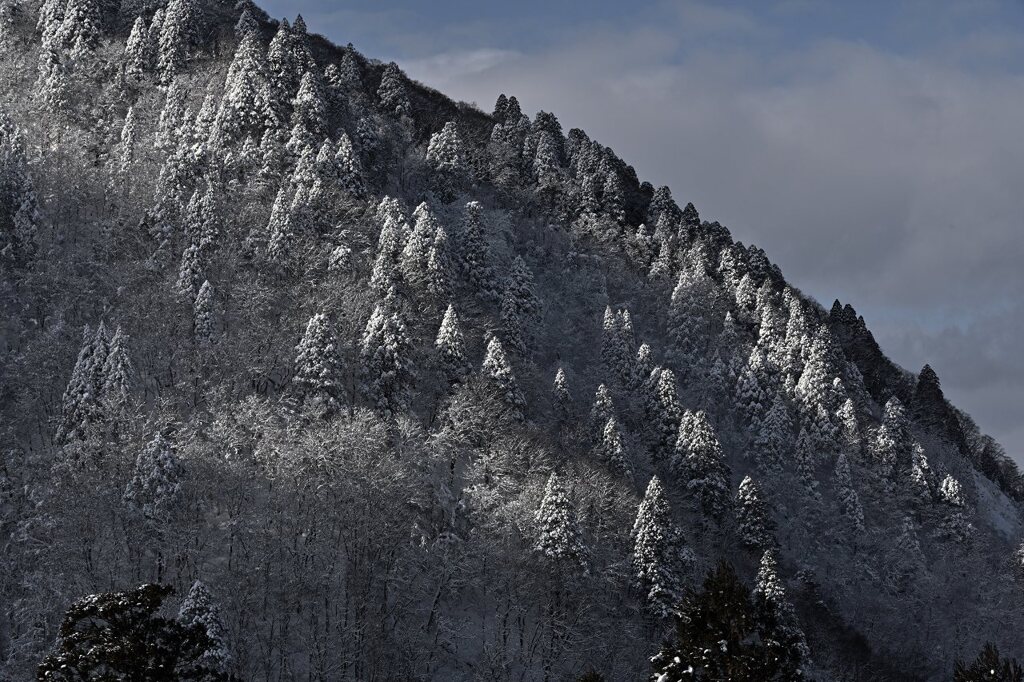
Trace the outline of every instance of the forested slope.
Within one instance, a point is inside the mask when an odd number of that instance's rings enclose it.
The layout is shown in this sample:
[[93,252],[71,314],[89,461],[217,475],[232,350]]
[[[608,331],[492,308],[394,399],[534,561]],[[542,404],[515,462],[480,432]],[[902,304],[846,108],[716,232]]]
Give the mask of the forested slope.
[[77,598],[156,582],[175,588],[166,608],[209,626],[216,648],[210,666],[243,679],[571,679],[591,669],[613,680],[644,679],[687,589],[724,558],[779,624],[807,679],[948,679],[955,658],[971,657],[988,640],[1020,658],[1024,606],[1018,554],[1024,481],[999,446],[946,400],[930,367],[913,375],[889,361],[851,305],[821,306],[790,285],[761,249],[733,241],[727,229],[646,182],[610,149],[544,111],[530,119],[504,94],[490,115],[413,82],[399,69],[309,34],[302,18],[278,23],[244,1],[0,0],[0,387],[0,679],[27,679],[55,644],[62,615]]

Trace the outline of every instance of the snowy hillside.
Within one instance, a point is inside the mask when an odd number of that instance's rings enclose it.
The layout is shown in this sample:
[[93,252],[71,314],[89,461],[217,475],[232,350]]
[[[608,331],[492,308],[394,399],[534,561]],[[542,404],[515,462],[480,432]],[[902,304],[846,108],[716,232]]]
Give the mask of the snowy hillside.
[[610,149],[544,111],[527,118],[514,97],[502,95],[490,115],[413,82],[399,69],[310,34],[301,18],[276,23],[253,5],[212,0],[0,0],[0,547],[0,679],[97,679],[67,672],[101,650],[130,668],[147,659],[152,679],[463,680],[689,679],[681,671],[719,618],[743,621],[751,659],[731,679],[943,680],[990,641],[1005,654],[1024,658],[1021,523],[1024,480],[1002,449],[945,399],[933,370],[910,373],[890,362],[850,304],[824,308],[791,285],[762,249],[733,241],[728,230],[645,181]]

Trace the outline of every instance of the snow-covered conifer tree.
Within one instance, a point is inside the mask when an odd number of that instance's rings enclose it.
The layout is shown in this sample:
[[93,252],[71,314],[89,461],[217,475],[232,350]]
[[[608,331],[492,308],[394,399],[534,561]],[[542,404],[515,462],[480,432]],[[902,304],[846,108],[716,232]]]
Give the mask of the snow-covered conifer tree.
[[101,422],[104,416],[101,399],[104,380],[103,371],[109,351],[109,341],[102,321],[94,333],[86,326],[83,336],[83,342],[62,400],[62,418],[57,434],[57,439],[61,441],[84,438],[87,434],[90,427]]
[[130,170],[134,160],[137,139],[135,111],[134,107],[129,107],[122,129],[120,136],[119,163],[119,170],[122,175],[127,175]]
[[527,352],[526,332],[519,314],[519,306],[511,289],[506,289],[501,301],[500,313],[501,327],[505,345],[514,353],[520,356],[525,356]]
[[428,254],[426,270],[426,294],[434,309],[440,310],[452,295],[452,270],[449,241],[447,232],[442,225],[437,226]]
[[435,171],[444,174],[453,179],[463,176],[467,172],[464,148],[454,121],[448,121],[440,131],[431,135],[426,154],[426,161]]
[[568,381],[563,368],[559,367],[556,372],[552,388],[552,402],[556,416],[559,421],[563,421],[569,418],[573,410],[573,402],[571,393],[568,387]]
[[776,562],[773,551],[770,549],[765,551],[761,560],[752,595],[759,604],[770,611],[777,623],[776,631],[782,641],[776,643],[787,650],[795,653],[798,659],[805,661],[809,658],[810,652],[804,632],[800,627],[792,605],[787,599],[783,585],[778,575]]
[[426,291],[427,281],[427,267],[431,247],[440,224],[431,208],[424,202],[419,205],[414,213],[415,222],[412,232],[409,236],[402,251],[400,262],[403,279],[414,291],[421,294]]
[[193,584],[181,605],[178,614],[178,621],[186,627],[197,628],[204,632],[209,640],[198,660],[191,663],[197,667],[216,674],[225,675],[229,672],[232,662],[228,644],[228,635],[220,614],[220,609],[206,585],[197,579]]
[[603,433],[599,451],[601,457],[610,470],[617,474],[628,478],[632,477],[633,470],[629,455],[626,449],[621,429],[617,420],[612,416],[608,420],[603,429]]
[[315,67],[307,42],[307,36],[300,16],[293,27],[287,20],[283,20],[268,49],[267,56],[271,87],[271,99],[276,112],[282,120],[287,120],[287,112],[299,89],[303,75]]
[[25,265],[35,256],[37,249],[37,236],[40,217],[34,182],[30,173],[20,132],[10,118],[0,111],[0,261],[8,259],[16,264]]
[[149,522],[160,528],[168,523],[180,504],[182,474],[173,443],[159,432],[141,451],[137,458],[133,476],[126,488],[124,495],[125,502],[140,513]]
[[587,572],[588,568],[589,551],[584,542],[574,505],[557,474],[552,473],[547,482],[543,498],[535,517],[538,533],[535,549],[545,558],[569,570]]
[[511,366],[503,348],[501,341],[495,335],[488,344],[481,372],[496,397],[504,403],[516,413],[520,413],[526,404]]
[[465,208],[459,252],[459,263],[465,279],[478,298],[485,300],[498,300],[499,296],[498,278],[495,272],[489,247],[485,235],[482,206],[478,201],[468,202]]
[[408,403],[410,390],[415,378],[415,366],[413,356],[413,343],[406,324],[393,294],[389,293],[375,309],[368,322],[361,341],[361,357],[364,377],[363,390],[371,401],[387,416],[397,415]]
[[122,59],[122,67],[125,77],[136,83],[142,81],[148,68],[149,57],[148,32],[146,20],[140,15],[135,21],[126,43]]
[[668,458],[674,453],[678,438],[680,421],[682,416],[682,409],[678,400],[675,376],[671,369],[663,368],[654,370],[658,374],[654,388],[653,395],[648,409],[654,440],[652,455],[657,460]]
[[689,412],[682,417],[672,463],[674,470],[684,477],[688,488],[697,498],[706,514],[716,518],[720,517],[726,509],[730,500],[729,471],[719,441],[704,411],[693,413]]
[[769,383],[766,360],[762,351],[759,347],[754,347],[751,351],[746,364],[740,372],[736,382],[735,393],[735,403],[743,412],[752,428],[758,428],[761,420],[769,408],[769,398],[767,390]]
[[682,546],[681,534],[672,521],[672,514],[660,480],[655,475],[649,483],[639,508],[632,532],[634,544],[632,561],[635,581],[645,597],[648,606],[658,617],[667,618],[674,613],[682,598],[685,573],[692,561],[692,554]]
[[401,117],[412,115],[412,107],[407,94],[405,76],[395,62],[391,62],[384,68],[380,84],[377,93],[381,110],[387,113]]
[[297,354],[295,365],[295,381],[305,396],[325,401],[328,405],[336,404],[342,390],[342,364],[337,345],[337,340],[331,325],[326,315],[318,312],[309,321],[302,339],[296,348]]
[[189,299],[194,299],[199,287],[206,278],[205,269],[205,259],[197,242],[192,240],[183,252],[180,264],[178,277],[175,288],[178,293]]
[[223,94],[214,123],[215,136],[222,145],[232,144],[251,136],[255,139],[262,139],[267,127],[276,125],[275,113],[271,107],[268,68],[263,46],[257,32],[247,32],[241,38],[226,77]]
[[400,254],[402,250],[402,237],[403,227],[392,218],[388,218],[384,224],[378,239],[377,254],[372,270],[370,280],[371,288],[379,295],[386,295],[401,280],[400,265]]
[[286,147],[293,156],[299,156],[308,148],[316,149],[327,134],[327,108],[322,84],[317,74],[311,70],[302,75],[299,88],[292,103],[292,132]]
[[781,393],[777,393],[764,417],[760,422],[754,442],[754,456],[759,471],[766,474],[774,473],[780,470],[787,455],[791,450],[792,433],[793,427],[785,401]]
[[183,70],[187,60],[189,47],[195,33],[196,8],[194,0],[169,0],[163,20],[159,41],[158,67],[163,83],[170,83],[176,74]]
[[68,56],[73,62],[86,57],[94,51],[99,44],[101,23],[100,10],[97,0],[68,0],[63,13],[63,19],[54,36],[57,43],[67,51]]
[[468,373],[468,364],[465,354],[464,341],[457,314],[453,304],[449,304],[442,320],[434,345],[441,369],[449,381],[458,381]]
[[636,355],[633,365],[633,377],[629,385],[633,388],[640,388],[649,377],[654,368],[653,352],[650,346],[646,343],[642,343],[638,349]]
[[339,135],[337,143],[337,150],[334,160],[338,175],[339,186],[345,191],[356,197],[362,197],[365,192],[365,182],[363,176],[362,166],[356,154],[349,136],[343,130]]
[[768,509],[759,486],[750,476],[745,476],[738,489],[736,501],[736,510],[737,530],[740,540],[746,547],[763,551],[775,545],[774,530],[774,524],[770,517]]
[[109,344],[107,353],[102,370],[103,382],[101,389],[101,394],[105,412],[108,417],[123,414],[130,402],[132,386],[134,381],[134,370],[129,351],[129,338],[119,325]]
[[213,342],[216,333],[214,317],[215,311],[215,300],[213,287],[206,279],[200,287],[193,304],[193,331],[196,341],[201,345],[207,345]]

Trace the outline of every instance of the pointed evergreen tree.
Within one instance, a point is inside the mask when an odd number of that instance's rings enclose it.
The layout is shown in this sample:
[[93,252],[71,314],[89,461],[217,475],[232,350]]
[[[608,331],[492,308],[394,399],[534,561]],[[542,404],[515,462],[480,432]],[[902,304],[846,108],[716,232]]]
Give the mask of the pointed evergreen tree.
[[391,292],[376,307],[368,322],[361,341],[361,357],[364,380],[363,389],[367,396],[385,416],[397,416],[408,404],[412,385],[415,379],[415,366],[413,360],[413,343],[393,292]]
[[212,343],[216,334],[214,317],[215,311],[215,301],[213,288],[209,281],[205,280],[199,290],[193,304],[193,334],[198,344],[204,346]]
[[731,493],[729,483],[729,471],[719,441],[704,411],[685,414],[681,420],[679,434],[676,444],[672,467],[687,481],[686,486],[697,498],[706,514],[718,519],[727,509]]
[[770,517],[768,508],[764,500],[759,486],[750,476],[746,476],[741,483],[737,491],[736,508],[737,532],[742,543],[748,548],[761,551],[765,551],[775,545],[774,524]]
[[131,399],[131,392],[134,379],[134,370],[131,360],[128,346],[130,337],[123,333],[122,328],[118,326],[109,344],[102,371],[103,381],[101,393],[105,414],[109,417],[123,415],[128,406]]
[[[215,602],[209,590],[202,582],[197,580],[193,584],[179,609],[178,621],[187,628],[194,628],[204,632],[209,640],[202,654],[193,664],[197,670],[211,671],[222,676],[228,673],[232,662],[227,640],[227,631],[221,618],[219,606]],[[186,676],[192,671],[186,670],[181,672]]]
[[632,560],[634,580],[644,596],[648,607],[660,618],[667,618],[674,613],[682,598],[684,575],[692,561],[692,554],[682,546],[681,534],[672,521],[672,514],[660,480],[656,476],[651,478],[639,508],[632,532],[634,543]]
[[130,170],[134,160],[136,143],[136,120],[134,107],[129,107],[122,129],[120,136],[119,165],[119,170],[122,175],[127,175]]
[[860,427],[855,405],[852,399],[847,398],[843,403],[836,415],[839,429],[839,434],[845,446],[849,449],[855,451],[859,448],[860,442]]
[[573,411],[573,402],[571,394],[568,387],[568,382],[563,368],[559,367],[556,372],[552,390],[552,402],[556,418],[560,421],[564,421],[570,418]]
[[197,242],[191,242],[183,252],[179,269],[179,273],[175,288],[178,293],[187,298],[193,300],[201,284],[205,279],[205,259]]
[[496,397],[517,414],[521,413],[526,404],[500,340],[495,335],[488,344],[481,372]]
[[377,248],[377,254],[371,274],[370,281],[371,288],[379,295],[385,295],[394,288],[401,278],[399,258],[402,248],[401,244],[403,227],[392,218],[388,218],[384,224],[379,236]]
[[134,474],[127,486],[124,495],[125,502],[139,513],[150,523],[161,529],[167,524],[178,509],[181,501],[181,489],[182,473],[172,442],[159,432],[140,452],[136,461]]
[[500,317],[504,342],[510,351],[520,356],[525,356],[527,352],[527,343],[525,339],[526,332],[519,314],[519,306],[512,291],[507,288],[501,300]]
[[766,360],[762,351],[759,347],[755,347],[750,353],[748,360],[737,378],[735,390],[735,403],[742,411],[752,429],[759,429],[760,422],[770,405],[768,398],[767,389],[770,382]]
[[478,201],[466,203],[459,253],[459,264],[467,283],[478,298],[485,300],[497,301],[499,297],[499,288],[493,266],[489,247],[485,237],[482,206]]
[[230,145],[251,136],[255,139],[262,139],[268,127],[277,126],[276,115],[271,106],[270,84],[268,74],[268,68],[263,46],[256,30],[242,35],[226,77],[223,93],[214,123],[215,136],[222,145]]
[[322,83],[314,71],[308,71],[302,75],[299,88],[292,103],[292,133],[286,147],[293,156],[299,156],[306,150],[311,148],[316,149],[327,134],[327,108]]
[[729,564],[723,561],[705,579],[702,591],[689,591],[676,618],[676,639],[666,643],[652,661],[652,682],[670,682],[696,680],[745,680],[761,682],[791,682],[804,678],[801,668],[804,649],[778,621],[760,596],[753,598]]
[[419,205],[414,213],[415,222],[412,232],[409,236],[402,251],[400,261],[402,278],[419,295],[426,293],[428,261],[431,247],[440,224],[430,206],[425,202]]
[[575,508],[565,488],[556,473],[552,473],[547,482],[543,498],[535,517],[538,528],[538,537],[534,549],[545,558],[572,571],[588,572],[588,563],[589,553],[583,539]]
[[754,601],[770,613],[771,617],[776,621],[776,631],[780,641],[776,644],[790,657],[800,661],[807,661],[811,653],[806,642],[806,637],[799,625],[793,607],[786,597],[785,590],[777,572],[777,564],[771,549],[765,551],[762,557],[753,592]]
[[871,449],[876,467],[880,475],[886,480],[890,479],[901,465],[910,458],[911,442],[909,431],[909,422],[903,405],[895,396],[887,401],[884,410],[882,423],[876,434]]
[[449,121],[444,126],[442,130],[431,135],[426,154],[426,161],[436,172],[441,173],[452,179],[456,179],[465,175],[467,170],[464,148],[454,121]]
[[611,471],[627,478],[632,478],[633,470],[629,455],[624,444],[621,429],[617,420],[612,416],[607,421],[603,429],[603,433],[599,451],[601,458]]
[[381,110],[389,114],[401,117],[412,116],[412,109],[406,89],[405,76],[395,63],[391,62],[385,66],[377,93]]
[[535,289],[533,274],[521,256],[515,256],[506,283],[506,290],[516,303],[521,320],[525,322],[534,322],[540,319],[542,306]]
[[449,304],[445,313],[434,344],[441,369],[448,380],[452,382],[461,380],[467,373],[469,368],[465,353],[463,336],[459,324],[458,317],[453,304]]
[[109,351],[109,341],[102,321],[94,333],[87,326],[84,331],[82,345],[62,400],[62,418],[57,433],[57,440],[66,442],[75,439],[84,439],[92,426],[100,423],[104,416],[101,399],[104,380],[103,371]]
[[287,20],[283,20],[269,46],[267,56],[271,87],[271,100],[279,118],[287,121],[287,112],[299,89],[303,74],[315,68],[308,46],[304,25],[297,20],[293,28]]
[[675,451],[676,443],[678,439],[682,409],[678,400],[675,375],[669,368],[656,369],[657,376],[652,398],[648,410],[654,437],[652,453],[655,460],[662,460],[671,456]]
[[99,45],[101,30],[101,20],[99,4],[96,0],[68,0],[63,13],[63,19],[54,37],[58,44],[66,50],[70,59],[74,61],[84,58],[93,52]]
[[142,81],[148,68],[149,57],[148,32],[146,20],[140,15],[135,21],[126,43],[122,59],[122,67],[125,77],[136,84]]
[[646,343],[642,343],[638,349],[636,355],[633,365],[633,377],[630,383],[631,388],[640,388],[649,377],[654,368],[653,353],[651,347]]
[[362,197],[365,192],[365,184],[361,165],[348,135],[343,130],[339,135],[337,145],[337,151],[334,159],[339,185],[342,189],[355,197]]
[[159,41],[158,67],[163,83],[170,83],[176,74],[183,70],[188,58],[188,51],[195,34],[195,23],[198,18],[194,0],[169,0],[163,20]]
[[428,254],[426,270],[426,291],[427,297],[434,309],[440,310],[452,295],[452,269],[448,235],[443,226],[438,225]]
[[848,530],[855,538],[864,532],[864,516],[857,492],[854,487],[848,460],[845,454],[840,453],[837,459],[834,472],[834,478],[837,499]]
[[0,261],[9,260],[18,265],[25,265],[35,257],[37,249],[37,237],[40,215],[34,183],[28,165],[21,133],[10,118],[0,110]]
[[297,353],[295,364],[295,381],[302,391],[304,396],[324,401],[329,406],[337,403],[343,389],[342,382],[343,370],[336,337],[327,316],[318,312],[309,320],[304,335],[296,349]]
[[766,474],[778,472],[782,467],[791,449],[792,433],[793,427],[785,401],[781,394],[777,393],[774,398],[770,407],[760,423],[754,443],[755,460],[759,471]]

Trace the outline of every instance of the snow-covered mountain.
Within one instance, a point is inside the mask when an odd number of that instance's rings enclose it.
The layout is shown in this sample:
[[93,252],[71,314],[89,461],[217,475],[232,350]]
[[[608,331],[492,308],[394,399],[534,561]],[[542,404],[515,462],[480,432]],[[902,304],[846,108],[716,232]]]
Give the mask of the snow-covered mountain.
[[770,679],[949,680],[956,659],[972,659],[986,642],[1024,657],[1021,531],[1024,479],[998,445],[945,399],[932,369],[910,374],[887,359],[856,310],[837,301],[828,311],[793,287],[767,256],[646,181],[610,149],[544,111],[530,119],[504,94],[490,115],[409,80],[401,70],[309,33],[302,19],[274,22],[253,5],[211,0],[0,0],[0,373],[0,679],[47,679],[79,679],[66,671],[102,650],[128,661],[198,646],[152,679],[471,680],[680,679],[687,638],[699,641],[701,593],[739,595],[711,615],[749,608],[750,641],[773,641],[780,666]]

